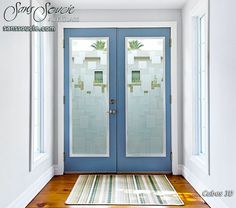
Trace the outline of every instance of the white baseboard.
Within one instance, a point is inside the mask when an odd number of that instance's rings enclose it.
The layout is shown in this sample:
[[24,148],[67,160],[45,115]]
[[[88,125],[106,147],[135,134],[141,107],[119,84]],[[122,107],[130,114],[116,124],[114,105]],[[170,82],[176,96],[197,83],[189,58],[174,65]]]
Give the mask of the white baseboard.
[[204,197],[202,196],[202,192],[205,190],[211,190],[211,188],[206,186],[203,182],[194,175],[189,169],[182,165],[179,165],[179,171],[181,171],[183,176],[194,188],[198,193],[208,204],[211,208],[229,208],[229,207],[225,205],[225,204],[220,198],[214,197]]
[[178,164],[178,169],[179,173],[183,176],[183,169],[186,167],[184,165]]
[[58,165],[54,165],[54,175],[63,175],[63,171],[64,172],[62,168],[60,168],[62,167]]
[[[23,208],[27,206],[28,204],[42,189],[50,180],[54,175],[62,175],[63,173],[62,168],[61,170],[60,166],[55,165],[51,167],[50,167],[45,173],[28,188],[14,201],[6,208]],[[178,169],[178,174],[183,175],[186,179],[195,189],[199,194],[208,204],[211,208],[228,208],[220,198],[216,198],[204,197],[202,195],[202,191],[205,190],[210,190],[212,189],[201,182],[191,171],[184,166],[179,164]]]
[[54,175],[54,168],[52,165],[46,172],[42,174],[42,176],[38,179],[25,190],[19,197],[10,204],[7,208],[25,208],[30,202],[42,189],[50,180]]

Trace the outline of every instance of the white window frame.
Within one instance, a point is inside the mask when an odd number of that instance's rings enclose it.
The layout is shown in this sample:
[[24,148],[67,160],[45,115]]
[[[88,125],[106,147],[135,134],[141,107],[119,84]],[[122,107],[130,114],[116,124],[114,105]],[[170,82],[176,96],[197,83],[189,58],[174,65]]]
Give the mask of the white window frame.
[[[192,154],[191,161],[202,171],[210,175],[210,150],[209,152],[210,147],[209,126],[209,28],[208,23],[209,25],[208,6],[208,1],[200,1],[192,11],[192,43],[193,43],[192,47],[193,51],[192,55],[193,65],[193,137],[192,148],[193,152]],[[205,102],[206,106],[206,120],[205,118],[206,126],[206,135],[205,152],[201,154],[200,147],[200,135],[199,130],[200,132],[199,117],[199,107],[200,109],[199,102],[200,79],[201,71],[201,56],[200,49],[201,49],[200,20],[204,15],[206,19],[206,30],[205,55],[206,60],[205,65],[206,69],[206,98]]]
[[[44,125],[44,33],[42,32],[31,32],[30,37],[30,52],[31,56],[30,61],[31,59],[30,84],[30,165],[29,170],[31,171],[41,164],[44,161],[48,158],[48,155],[45,150],[45,146]],[[39,71],[40,93],[39,92],[40,99],[40,126],[39,124],[40,130],[40,148],[39,153],[35,153],[35,140],[34,136],[35,126],[35,110],[37,110],[34,105],[35,99],[35,69],[37,62],[37,58],[39,57]],[[39,44],[40,48],[39,50],[39,54],[40,55],[36,54],[36,50],[38,50],[36,43],[36,37],[37,39],[39,34]],[[34,23],[35,26],[37,26],[41,27],[41,23],[40,22],[38,23]]]

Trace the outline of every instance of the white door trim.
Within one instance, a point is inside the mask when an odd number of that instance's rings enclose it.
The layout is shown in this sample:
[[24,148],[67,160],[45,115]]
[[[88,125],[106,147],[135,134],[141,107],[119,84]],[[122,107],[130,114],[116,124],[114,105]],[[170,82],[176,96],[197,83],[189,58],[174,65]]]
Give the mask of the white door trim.
[[58,23],[58,46],[57,44],[58,52],[57,91],[57,122],[56,131],[58,146],[57,145],[58,150],[57,155],[58,158],[57,171],[56,173],[59,175],[63,174],[64,170],[64,106],[63,102],[64,90],[64,50],[63,46],[64,38],[64,32],[63,32],[65,28],[133,28],[137,27],[144,28],[153,27],[157,28],[164,27],[170,27],[171,29],[172,46],[171,49],[171,93],[172,97],[171,112],[171,138],[172,160],[172,171],[174,175],[179,175],[178,166],[178,150],[179,142],[181,138],[179,138],[178,119],[178,98],[179,100],[178,91],[178,82],[179,82],[177,74],[178,74],[177,63],[177,21],[172,21],[170,22],[64,22]]

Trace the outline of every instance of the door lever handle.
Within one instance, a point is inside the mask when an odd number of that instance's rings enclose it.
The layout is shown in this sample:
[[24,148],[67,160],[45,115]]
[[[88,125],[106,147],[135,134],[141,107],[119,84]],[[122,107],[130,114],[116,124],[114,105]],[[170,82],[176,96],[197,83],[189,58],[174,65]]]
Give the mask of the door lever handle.
[[115,104],[116,103],[116,99],[110,99],[109,103],[111,104]]
[[117,110],[115,109],[109,109],[111,110],[107,111],[107,113],[112,114],[116,114]]

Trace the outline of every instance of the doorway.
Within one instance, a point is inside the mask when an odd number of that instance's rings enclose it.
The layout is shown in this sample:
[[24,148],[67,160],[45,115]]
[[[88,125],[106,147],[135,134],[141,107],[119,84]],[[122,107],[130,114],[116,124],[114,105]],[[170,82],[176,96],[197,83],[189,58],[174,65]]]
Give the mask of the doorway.
[[65,105],[65,117],[64,121],[65,129],[65,172],[162,172],[160,171],[171,172],[171,166],[170,89],[170,28],[131,28],[120,29],[112,28],[106,29],[102,28],[90,29],[64,29],[65,45],[64,57],[65,61],[64,79]]

